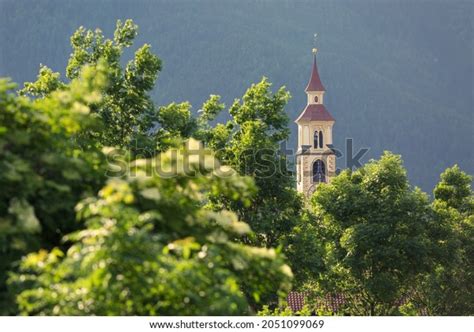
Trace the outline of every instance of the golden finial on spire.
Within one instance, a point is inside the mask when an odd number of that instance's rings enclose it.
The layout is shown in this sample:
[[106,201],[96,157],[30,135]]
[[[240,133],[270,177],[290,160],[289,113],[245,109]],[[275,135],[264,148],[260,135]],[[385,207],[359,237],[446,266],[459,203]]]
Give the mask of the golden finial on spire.
[[[316,47],[316,43],[318,34],[316,33],[315,32],[313,36],[314,38],[314,47],[315,45]],[[312,49],[312,53],[315,54],[317,53],[317,48],[315,47]]]

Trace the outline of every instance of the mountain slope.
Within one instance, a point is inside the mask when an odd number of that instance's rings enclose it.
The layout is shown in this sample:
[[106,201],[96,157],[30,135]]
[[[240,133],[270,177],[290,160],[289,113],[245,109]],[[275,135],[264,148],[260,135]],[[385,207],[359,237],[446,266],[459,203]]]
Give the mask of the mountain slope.
[[[56,70],[64,71],[70,49],[69,37],[78,26],[99,27],[108,35],[113,31],[116,19],[132,18],[141,27],[137,45],[148,42],[165,63],[154,93],[154,99],[160,104],[176,101],[189,100],[197,110],[210,93],[221,94],[227,104],[243,93],[248,85],[266,75],[277,87],[285,84],[294,96],[288,106],[288,115],[293,121],[305,105],[304,88],[310,75],[312,39],[313,32],[318,32],[318,64],[322,80],[327,90],[325,104],[336,119],[334,134],[336,147],[344,151],[344,138],[353,138],[355,148],[368,147],[370,151],[364,159],[377,158],[384,149],[402,154],[413,183],[430,192],[442,170],[456,162],[469,173],[474,174],[473,136],[474,126],[473,75],[473,4],[469,1],[333,1],[149,1],[142,0],[102,1],[26,1],[0,0],[0,76],[10,76],[17,82],[35,79],[39,63],[44,63]],[[293,134],[289,145],[294,147],[296,126],[292,125]],[[337,166],[344,167],[344,159],[340,159]]]

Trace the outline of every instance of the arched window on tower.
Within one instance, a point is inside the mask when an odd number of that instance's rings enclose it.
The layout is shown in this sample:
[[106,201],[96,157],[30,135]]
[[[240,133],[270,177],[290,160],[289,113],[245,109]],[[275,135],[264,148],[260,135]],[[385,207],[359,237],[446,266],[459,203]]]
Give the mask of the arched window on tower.
[[319,133],[319,147],[322,148],[323,148],[323,133],[321,130]]
[[323,161],[321,160],[316,160],[313,164],[313,183],[317,183],[326,182],[325,177],[325,166]]
[[318,103],[319,99],[318,96],[314,96],[314,102],[317,103]]
[[314,142],[313,141],[314,145],[313,143],[314,148],[318,148],[318,137],[321,137],[319,136],[318,135],[318,131],[315,131],[314,134],[314,138],[313,136]]

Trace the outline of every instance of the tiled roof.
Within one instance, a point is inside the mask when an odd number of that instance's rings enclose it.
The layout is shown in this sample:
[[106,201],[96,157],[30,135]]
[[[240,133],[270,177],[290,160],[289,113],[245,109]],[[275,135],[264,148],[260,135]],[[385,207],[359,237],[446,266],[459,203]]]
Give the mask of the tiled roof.
[[303,308],[307,294],[303,292],[289,292],[287,297],[287,301],[290,308],[293,312],[299,311]]
[[325,91],[325,89],[323,85],[319,76],[317,65],[316,57],[316,53],[314,56],[312,71],[311,75],[310,80],[305,90],[306,92],[311,91]]
[[[336,312],[340,309],[338,308],[345,303],[345,297],[341,294],[336,294],[334,295],[327,295],[326,297],[317,299],[316,304],[317,307],[325,310],[329,310],[332,312]],[[310,294],[303,292],[290,292],[287,297],[287,301],[290,309],[294,312],[300,311],[303,307],[305,303],[305,298]]]
[[[324,297],[318,298],[312,303],[316,307],[311,309],[321,309],[325,311],[329,311],[335,313],[346,303],[346,299],[344,294],[329,294]],[[305,300],[309,295],[309,293],[303,292],[293,292],[288,293],[287,300],[288,305],[291,310],[296,313],[302,309],[305,304]],[[406,304],[409,300],[411,296],[404,296],[396,302],[396,305],[399,306]],[[428,315],[426,308],[418,308],[419,315]]]
[[335,121],[331,114],[328,112],[323,104],[310,104],[306,106],[306,107],[299,117],[297,118],[295,122],[298,122],[303,120],[308,121]]

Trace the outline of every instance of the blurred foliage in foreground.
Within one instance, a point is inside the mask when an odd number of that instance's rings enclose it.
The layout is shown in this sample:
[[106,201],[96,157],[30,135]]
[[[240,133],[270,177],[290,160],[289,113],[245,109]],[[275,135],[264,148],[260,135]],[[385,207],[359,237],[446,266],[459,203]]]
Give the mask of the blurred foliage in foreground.
[[42,248],[49,249],[55,245],[61,245],[61,239],[65,234],[83,227],[75,218],[74,207],[78,201],[97,192],[105,178],[105,159],[101,151],[95,147],[94,143],[82,138],[79,145],[77,133],[99,126],[89,114],[89,107],[85,104],[93,104],[100,101],[101,96],[98,89],[105,84],[104,67],[93,68],[87,67],[80,78],[72,82],[67,89],[56,92],[49,97],[32,101],[24,97],[17,97],[12,92],[14,85],[6,80],[0,80],[0,213],[0,250],[2,259],[0,261],[0,313],[8,314],[15,313],[15,308],[5,289],[7,273],[21,256],[28,252]]
[[[284,295],[289,290],[292,273],[280,254],[273,249],[259,248],[239,243],[236,239],[250,233],[249,225],[238,220],[235,214],[227,210],[213,211],[202,206],[208,193],[222,195],[246,205],[250,204],[248,188],[253,186],[250,179],[233,174],[225,177],[216,176],[211,152],[203,151],[204,160],[192,162],[189,166],[192,177],[183,169],[177,171],[177,176],[165,178],[158,175],[150,176],[157,163],[166,168],[182,165],[187,151],[183,149],[178,151],[171,150],[161,156],[159,161],[136,160],[132,166],[134,175],[124,180],[111,179],[96,197],[85,199],[76,206],[79,217],[85,221],[87,228],[66,237],[74,244],[65,252],[58,249],[31,254],[23,259],[19,274],[13,276],[12,281],[20,281],[16,286],[25,289],[18,297],[20,312],[27,314],[70,315],[92,314],[101,315],[218,315],[249,314],[253,305],[269,302],[272,298]],[[195,150],[199,145],[198,141],[189,141]]]

